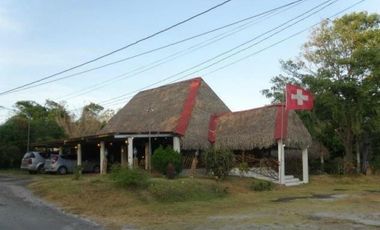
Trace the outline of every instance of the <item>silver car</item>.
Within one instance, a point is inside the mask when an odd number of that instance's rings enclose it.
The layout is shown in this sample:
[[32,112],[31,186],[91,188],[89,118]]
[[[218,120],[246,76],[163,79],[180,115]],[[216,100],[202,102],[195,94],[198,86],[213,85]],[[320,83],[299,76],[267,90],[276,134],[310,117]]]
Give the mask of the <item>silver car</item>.
[[[45,161],[45,165],[44,167],[46,172],[57,173],[63,175],[69,173],[73,173],[77,165],[77,156],[74,154],[63,154],[65,155],[52,154],[50,158]],[[90,172],[99,173],[100,169],[99,162],[93,161],[84,160],[82,163],[83,168],[82,169],[83,172]]]
[[23,170],[28,170],[30,174],[34,174],[38,172],[42,173],[44,170],[44,165],[46,158],[47,158],[51,155],[48,153],[43,153],[35,151],[31,152],[26,152],[21,162],[21,167],[19,167]]

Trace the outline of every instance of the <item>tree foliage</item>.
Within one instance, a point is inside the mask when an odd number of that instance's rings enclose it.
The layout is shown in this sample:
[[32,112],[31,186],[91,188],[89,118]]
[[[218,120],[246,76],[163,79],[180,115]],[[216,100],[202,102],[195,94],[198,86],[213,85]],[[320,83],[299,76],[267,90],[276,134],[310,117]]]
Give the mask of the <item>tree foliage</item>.
[[28,130],[30,124],[30,143],[40,142],[59,139],[66,137],[70,137],[94,134],[103,127],[110,117],[112,116],[113,112],[109,110],[103,111],[105,109],[99,105],[92,103],[84,107],[81,115],[79,119],[75,119],[75,115],[68,111],[65,104],[47,100],[44,106],[32,101],[19,101],[15,103],[14,115],[7,120],[4,124],[0,125],[0,167],[19,167],[21,157],[25,152],[27,148]]
[[210,172],[219,180],[225,179],[228,176],[233,164],[233,153],[229,150],[217,150],[213,148],[205,152],[203,156],[207,171]]
[[154,169],[165,175],[167,174],[167,170],[170,163],[173,165],[177,175],[182,171],[182,162],[181,155],[170,147],[163,148],[161,145],[160,147],[155,150],[153,155],[152,156],[152,164]]
[[309,40],[304,46],[301,55],[296,61],[292,60],[281,62],[284,73],[272,78],[271,82],[272,87],[261,92],[274,102],[279,102],[283,95],[282,90],[285,84],[291,82],[310,89],[315,95],[315,109],[310,113],[300,112],[301,116],[313,136],[327,145],[337,155],[342,155],[348,163],[354,160],[354,153],[366,160],[370,151],[379,147],[372,136],[379,133],[380,93],[380,15],[363,12],[347,14],[333,21],[327,20],[321,23],[319,27],[313,31]]

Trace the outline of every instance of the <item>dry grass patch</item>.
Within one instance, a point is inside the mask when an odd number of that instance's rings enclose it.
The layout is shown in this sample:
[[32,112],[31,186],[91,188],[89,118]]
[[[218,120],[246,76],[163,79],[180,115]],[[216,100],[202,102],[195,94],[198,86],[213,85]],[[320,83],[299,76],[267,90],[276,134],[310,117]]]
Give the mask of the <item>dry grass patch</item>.
[[[174,180],[168,180],[161,178],[154,178],[148,188],[141,190],[130,190],[116,186],[112,182],[107,176],[84,176],[77,182],[70,177],[48,176],[41,176],[30,186],[37,194],[69,211],[93,218],[111,228],[118,228],[127,224],[143,229],[178,229],[178,225],[183,229],[190,229],[206,227],[213,229],[225,226],[240,226],[244,228],[255,228],[265,227],[274,228],[273,224],[284,224],[292,229],[294,223],[309,224],[326,224],[324,220],[318,221],[310,219],[313,214],[323,212],[350,213],[356,211],[362,214],[368,213],[379,212],[380,196],[376,191],[380,189],[380,176],[362,176],[349,177],[319,176],[312,177],[310,184],[294,187],[275,186],[274,190],[263,192],[254,192],[249,189],[252,179],[233,177],[218,183],[214,180],[207,178],[182,178]],[[277,199],[297,196],[306,198],[292,200],[288,202],[273,202]],[[338,195],[336,199],[321,199],[326,195],[331,194]]]

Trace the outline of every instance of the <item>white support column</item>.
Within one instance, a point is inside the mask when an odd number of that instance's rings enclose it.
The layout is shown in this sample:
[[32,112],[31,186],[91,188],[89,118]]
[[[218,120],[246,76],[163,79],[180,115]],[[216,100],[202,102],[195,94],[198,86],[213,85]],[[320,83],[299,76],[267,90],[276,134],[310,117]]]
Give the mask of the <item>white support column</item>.
[[63,147],[59,147],[59,155],[62,155],[63,153]]
[[77,144],[77,165],[80,166],[82,165],[82,157],[81,144]]
[[128,165],[131,169],[133,166],[133,137],[129,137],[128,140]]
[[302,150],[302,156],[303,172],[303,183],[308,183],[309,181],[309,177],[308,160],[308,150],[307,148]]
[[101,141],[100,144],[100,174],[106,174],[106,165],[105,167],[106,162],[105,157],[106,159],[105,152],[105,145],[104,141]]
[[278,171],[279,183],[281,184],[285,184],[285,163],[284,146],[282,140],[278,140],[278,160],[279,164]]
[[176,136],[174,136],[173,139],[173,149],[179,153],[181,152],[180,145],[180,138]]

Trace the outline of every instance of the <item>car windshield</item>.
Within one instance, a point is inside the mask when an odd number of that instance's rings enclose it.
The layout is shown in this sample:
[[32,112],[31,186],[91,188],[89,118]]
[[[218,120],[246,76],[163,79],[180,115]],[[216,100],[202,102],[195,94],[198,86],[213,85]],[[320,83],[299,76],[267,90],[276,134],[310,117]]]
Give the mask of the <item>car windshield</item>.
[[33,152],[29,152],[24,155],[24,159],[31,158],[35,158],[35,156]]
[[50,158],[50,155],[53,153],[47,152],[44,152],[40,153],[41,156],[46,159]]

